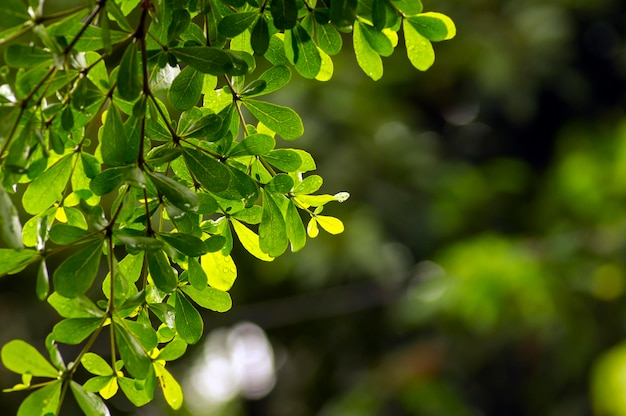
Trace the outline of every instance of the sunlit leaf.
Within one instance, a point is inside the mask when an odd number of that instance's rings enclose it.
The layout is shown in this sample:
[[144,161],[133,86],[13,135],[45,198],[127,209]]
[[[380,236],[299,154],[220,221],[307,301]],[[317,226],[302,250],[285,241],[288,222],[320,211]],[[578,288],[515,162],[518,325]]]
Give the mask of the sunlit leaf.
[[47,416],[56,414],[59,404],[61,391],[62,381],[58,380],[33,392],[23,401],[18,410],[17,416]]
[[245,99],[243,103],[253,116],[285,139],[290,140],[296,139],[302,135],[304,131],[302,121],[296,112],[290,108],[267,102],[250,99]]
[[202,290],[192,286],[182,286],[181,289],[186,294],[196,303],[200,306],[204,308],[218,312],[225,312],[231,309],[232,305],[232,301],[230,296],[227,292],[211,287],[204,287]]
[[243,246],[249,253],[263,261],[271,261],[275,259],[266,253],[261,250],[258,235],[235,219],[231,217],[231,221],[234,230],[239,240]]
[[52,336],[55,341],[70,345],[75,345],[80,343],[86,339],[90,335],[102,324],[102,319],[98,318],[73,318],[63,320],[55,325],[52,331]]
[[225,255],[220,251],[216,252],[211,252],[202,256],[201,259],[201,265],[207,276],[208,282],[209,285],[217,289],[224,291],[228,291],[232,286],[237,276],[237,268],[230,255]]
[[26,189],[22,198],[22,205],[26,212],[35,215],[44,211],[56,202],[61,200],[63,192],[70,178],[73,157],[69,155],[62,158],[42,174],[35,179]]
[[23,374],[27,373],[37,377],[44,377],[57,378],[60,372],[52,366],[49,361],[44,358],[35,348],[26,342],[21,340],[12,340],[5,344],[0,351],[0,355],[4,366],[9,370],[19,374]]
[[189,66],[184,68],[174,80],[171,85],[168,91],[168,97],[173,106],[180,111],[185,111],[191,109],[200,100],[202,90],[204,74],[193,67]]

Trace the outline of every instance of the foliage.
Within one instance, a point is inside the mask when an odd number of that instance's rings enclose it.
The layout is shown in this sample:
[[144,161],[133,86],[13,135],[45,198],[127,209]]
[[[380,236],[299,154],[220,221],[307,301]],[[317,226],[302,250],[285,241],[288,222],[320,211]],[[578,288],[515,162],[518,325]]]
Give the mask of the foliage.
[[[276,136],[290,142],[304,133],[301,117],[291,108],[258,99],[289,84],[293,67],[302,77],[329,80],[333,72],[332,56],[342,48],[343,32],[351,34],[357,61],[366,74],[376,80],[382,76],[382,58],[391,55],[398,43],[398,31],[403,31],[409,62],[422,71],[434,64],[432,43],[455,36],[453,21],[441,13],[423,12],[420,0],[335,0],[328,2],[286,0],[90,1],[80,7],[47,13],[44,1],[10,0],[0,4],[0,45],[5,46],[4,84],[0,88],[3,115],[0,142],[0,231],[7,248],[0,249],[0,275],[16,274],[31,265],[37,265],[36,295],[50,304],[61,318],[45,341],[49,360],[23,340],[13,340],[2,347],[2,363],[23,378],[12,390],[35,390],[22,402],[18,415],[58,414],[68,390],[86,415],[109,415],[105,402],[120,391],[137,407],[152,401],[157,384],[173,409],[182,407],[182,389],[165,366],[201,338],[204,324],[197,306],[222,313],[232,307],[229,291],[237,277],[237,266],[231,254],[235,238],[251,255],[268,262],[287,251],[298,251],[322,229],[336,235],[345,228],[339,219],[321,214],[326,203],[348,199],[347,193],[315,194],[324,183],[309,152],[277,145]],[[97,338],[108,336],[111,345],[108,360],[91,350]],[[57,344],[82,345],[77,356],[68,357]],[[76,373],[81,367],[93,376],[85,381],[77,381]],[[48,267],[51,257],[61,264],[52,271],[51,288]],[[22,227],[18,207],[29,215]],[[21,207],[12,201],[22,190]]]

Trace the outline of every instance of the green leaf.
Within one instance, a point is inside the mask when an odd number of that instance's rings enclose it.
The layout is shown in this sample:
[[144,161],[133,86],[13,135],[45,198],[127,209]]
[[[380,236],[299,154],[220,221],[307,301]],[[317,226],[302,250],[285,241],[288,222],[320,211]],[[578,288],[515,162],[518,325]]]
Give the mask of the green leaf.
[[196,193],[173,179],[157,172],[146,172],[151,181],[162,194],[167,198],[170,203],[183,211],[192,212],[196,211],[198,207],[198,199]]
[[335,27],[331,24],[317,24],[316,40],[320,48],[329,55],[336,55],[341,50],[343,42],[341,36]]
[[219,290],[228,291],[232,286],[237,276],[237,268],[230,255],[225,255],[220,251],[216,252],[211,252],[202,256],[201,259],[201,265],[207,276],[209,285]]
[[290,200],[287,209],[285,217],[287,235],[290,242],[292,252],[296,252],[302,249],[306,242],[306,231],[302,220],[293,200]]
[[427,12],[406,19],[418,32],[430,41],[440,41],[452,39],[456,34],[456,28],[454,22],[447,16],[443,14],[434,12]]
[[126,49],[119,65],[117,90],[120,97],[125,100],[132,102],[139,96],[142,88],[142,84],[139,77],[139,66],[137,56],[137,48],[135,43],[130,43]]
[[120,387],[125,395],[133,405],[139,407],[143,406],[148,403],[152,400],[152,396],[149,392],[149,390],[145,388],[143,381],[135,380],[128,378],[124,377],[120,377],[118,380],[119,387]]
[[302,159],[298,153],[291,149],[276,149],[263,156],[264,161],[265,160],[273,166],[283,171],[288,172],[297,172],[300,168],[302,164]]
[[421,0],[392,0],[393,6],[403,13],[408,16],[416,15],[422,12],[423,6]]
[[189,170],[198,182],[207,190],[213,192],[219,192],[225,190],[229,185],[231,178],[230,172],[225,165],[199,151],[188,148],[183,148],[183,156]]
[[36,279],[36,293],[39,300],[44,301],[47,297],[50,289],[49,276],[48,269],[45,260],[42,260],[39,267]]
[[268,135],[262,134],[252,134],[245,138],[234,147],[230,152],[228,156],[233,157],[256,155],[264,155],[273,150],[276,144],[275,139]]
[[158,340],[156,332],[149,323],[143,322],[135,321],[124,319],[123,322],[124,326],[128,329],[130,333],[140,344],[145,351],[151,351],[158,345]]
[[230,220],[233,226],[233,228],[239,240],[245,249],[251,254],[261,260],[266,261],[272,261],[275,259],[261,250],[260,245],[259,236],[251,230],[235,219],[231,218]]
[[157,288],[169,294],[175,290],[178,283],[178,278],[167,257],[162,250],[146,251],[149,272]]
[[197,237],[183,233],[158,233],[157,236],[171,246],[182,253],[191,257],[198,257],[208,252],[202,240]]
[[[291,70],[287,66],[283,65],[278,65],[271,68],[262,73],[258,79],[265,81],[266,85],[262,92],[257,95],[266,95],[280,89],[288,84],[291,78]],[[252,93],[249,97],[255,96]]]
[[112,105],[108,109],[104,123],[100,130],[100,141],[102,160],[108,165],[112,167],[120,166],[125,164],[127,141],[126,133],[119,113],[116,106]]
[[360,28],[364,36],[368,43],[379,55],[384,56],[390,56],[393,52],[394,48],[392,43],[390,39],[384,34],[373,27],[365,23],[359,23]]
[[203,289],[199,289],[192,286],[182,286],[181,288],[195,303],[204,308],[218,312],[225,312],[231,309],[232,305],[232,301],[230,296],[227,292],[211,287],[204,287]]
[[182,407],[183,399],[183,393],[179,384],[171,374],[171,373],[160,364],[155,364],[155,371],[165,399],[168,404],[172,409],[177,410]]
[[52,332],[52,338],[56,341],[70,345],[75,345],[82,342],[98,328],[102,325],[102,318],[73,318],[71,319],[65,319],[55,325]]
[[48,297],[47,301],[56,311],[62,318],[86,318],[103,317],[105,313],[100,309],[87,297],[83,295],[72,298],[68,298],[61,296],[58,292],[54,292]]
[[175,323],[177,332],[182,339],[189,344],[195,344],[201,338],[203,330],[203,321],[201,316],[185,296],[179,291],[176,292],[175,309]]
[[434,64],[435,58],[434,50],[430,41],[417,31],[411,23],[404,19],[403,23],[403,27],[407,53],[409,59],[413,66],[419,70],[424,71],[430,68]]
[[312,79],[316,77],[321,70],[322,60],[317,46],[308,33],[301,25],[297,25],[294,29],[285,32],[285,38],[284,42],[286,55],[289,60],[295,67],[299,74],[306,78]]
[[293,189],[294,181],[292,177],[284,173],[280,173],[275,176],[267,183],[265,188],[269,191],[279,194],[287,194]]
[[36,377],[45,377],[56,378],[60,376],[59,371],[32,346],[23,340],[12,340],[5,344],[0,352],[0,356],[3,364],[7,369],[18,374],[29,374]]
[[17,416],[48,416],[57,414],[60,399],[61,387],[64,381],[58,380],[31,393],[22,403],[18,409]]
[[301,136],[304,131],[302,121],[296,112],[290,108],[266,102],[250,99],[246,99],[242,101],[251,114],[265,125],[278,134],[287,140],[293,140]]
[[193,46],[189,47],[175,48],[170,49],[171,53],[184,62],[199,71],[207,74],[218,75],[226,74],[237,75],[242,75],[246,73],[248,68],[248,64],[240,55],[228,52],[218,48],[205,46]]
[[358,1],[356,0],[333,0],[330,5],[331,13],[331,20],[336,26],[341,27],[346,27],[352,25],[355,20],[356,16],[356,12]]
[[81,228],[74,226],[62,223],[58,223],[53,225],[49,232],[49,236],[50,240],[56,244],[61,245],[67,245],[87,236],[91,233],[90,232]]
[[70,384],[71,390],[79,406],[86,416],[107,416],[111,414],[103,401],[95,394],[87,391],[79,384],[72,380],[71,379]]
[[[264,192],[263,209],[263,214],[261,222],[259,226],[259,238],[261,250],[272,257],[278,257],[284,252],[288,244],[288,240],[285,219],[277,204],[274,200],[274,196],[269,192]],[[283,198],[282,194],[275,197]]]
[[123,166],[119,167],[109,168],[98,174],[92,179],[89,186],[91,191],[96,195],[100,196],[105,195],[120,187],[120,185],[124,182],[127,175],[133,168],[132,166]]
[[315,218],[317,222],[323,229],[331,234],[341,234],[344,230],[344,226],[342,222],[337,218],[329,216],[317,215],[316,214]]
[[170,24],[168,27],[168,43],[173,41],[184,32],[189,26],[191,22],[191,17],[190,13],[186,10],[182,9],[175,9],[172,13],[172,19]]
[[206,274],[199,263],[193,258],[189,258],[188,263],[188,278],[189,282],[193,287],[201,290],[207,286],[207,278]]
[[239,12],[227,15],[222,18],[218,25],[218,30],[221,35],[229,38],[233,38],[248,29],[256,20],[259,16],[259,12]]
[[44,62],[52,60],[52,54],[48,51],[31,45],[17,44],[13,44],[8,46],[5,52],[5,61],[7,65],[16,68],[27,68],[35,66]]
[[298,15],[298,8],[295,0],[272,0],[270,4],[270,11],[272,15],[274,26],[278,29],[282,29],[284,30],[293,28],[296,24]]
[[86,370],[92,374],[102,376],[109,376],[114,374],[113,369],[109,365],[103,358],[96,354],[91,352],[88,352],[83,355],[81,359],[81,363]]
[[356,21],[354,26],[353,43],[357,62],[365,73],[374,80],[377,80],[381,78],[383,74],[383,66],[382,61],[379,55],[372,47],[368,41],[364,33],[364,29],[362,29],[362,23]]
[[30,18],[26,4],[20,0],[3,0],[0,4],[0,15],[2,16],[2,20],[0,22],[0,27],[5,28],[21,24],[25,22],[30,19]]
[[115,234],[116,237],[126,245],[129,250],[135,251],[139,251],[148,250],[148,251],[157,250],[163,247],[163,243],[155,238],[145,236],[135,235],[123,235]]
[[174,80],[168,92],[168,97],[173,106],[180,111],[185,111],[191,109],[201,99],[204,74],[189,65],[182,70]]
[[4,188],[0,186],[0,235],[5,244],[10,248],[15,249],[23,249],[22,236],[22,228],[18,212],[14,205],[12,200]]
[[53,275],[53,281],[55,289],[60,295],[70,298],[75,297],[84,293],[90,288],[98,271],[102,254],[103,241],[98,241],[89,245],[65,259],[55,271]]
[[180,336],[176,336],[162,349],[160,351],[157,357],[158,360],[171,361],[175,360],[183,356],[187,349],[187,344]]
[[114,323],[115,333],[115,339],[126,370],[135,378],[142,379],[148,375],[151,367],[151,360],[144,352],[141,345],[134,336],[127,331],[124,327],[117,323]]
[[251,33],[251,37],[250,41],[252,49],[254,53],[261,56],[265,54],[269,47],[270,41],[270,37],[268,24],[263,15],[262,17],[257,20],[253,28]]
[[0,249],[0,276],[7,274],[14,274],[22,270],[27,266],[38,260],[40,258],[40,254],[34,250],[24,249],[20,250],[14,249]]
[[73,155],[67,155],[58,161],[46,171],[35,179],[27,188],[22,198],[22,206],[27,213],[34,215],[41,213],[63,198],[63,193],[70,178]]
[[303,179],[302,182],[298,183],[294,186],[293,193],[297,195],[300,194],[311,194],[319,190],[323,183],[323,179],[318,175],[310,175]]

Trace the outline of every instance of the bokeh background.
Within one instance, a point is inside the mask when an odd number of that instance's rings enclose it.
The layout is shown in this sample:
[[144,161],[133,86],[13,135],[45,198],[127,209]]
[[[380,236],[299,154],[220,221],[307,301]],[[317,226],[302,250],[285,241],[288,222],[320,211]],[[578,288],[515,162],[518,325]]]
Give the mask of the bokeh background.
[[[306,135],[297,143],[315,156],[326,192],[350,191],[351,198],[324,211],[343,219],[347,230],[339,236],[322,234],[298,254],[288,254],[269,264],[256,261],[236,247],[240,273],[232,292],[234,309],[224,314],[206,313],[205,338],[171,367],[186,391],[186,408],[179,415],[380,416],[617,416],[626,415],[626,87],[626,3],[622,0],[424,0],[425,9],[445,12],[457,23],[457,38],[436,45],[436,64],[426,74],[411,68],[401,45],[393,56],[384,60],[385,76],[374,83],[359,70],[348,40],[335,62],[335,78],[326,84],[295,78],[287,90],[274,94],[273,101],[295,107],[304,119]],[[41,346],[56,319],[51,308],[35,300],[34,277],[27,273],[0,281],[0,343],[21,337]],[[112,401],[115,415],[170,415],[162,399],[139,410],[116,398]],[[13,414],[23,395],[15,393],[0,395],[2,414]],[[1,369],[0,382],[3,388],[17,383],[16,376]]]

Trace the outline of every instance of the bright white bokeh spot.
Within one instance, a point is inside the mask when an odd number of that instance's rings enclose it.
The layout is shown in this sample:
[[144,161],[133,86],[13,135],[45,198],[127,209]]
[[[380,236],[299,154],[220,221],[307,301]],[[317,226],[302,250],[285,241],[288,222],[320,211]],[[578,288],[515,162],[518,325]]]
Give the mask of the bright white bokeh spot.
[[238,396],[248,399],[260,399],[269,393],[275,385],[276,379],[274,353],[265,333],[261,328],[254,324],[247,322],[242,322],[229,329],[220,328],[213,331],[209,334],[205,342],[203,351],[188,371],[183,381],[183,386],[186,396],[186,403],[193,414],[206,415],[216,411],[223,405]]

